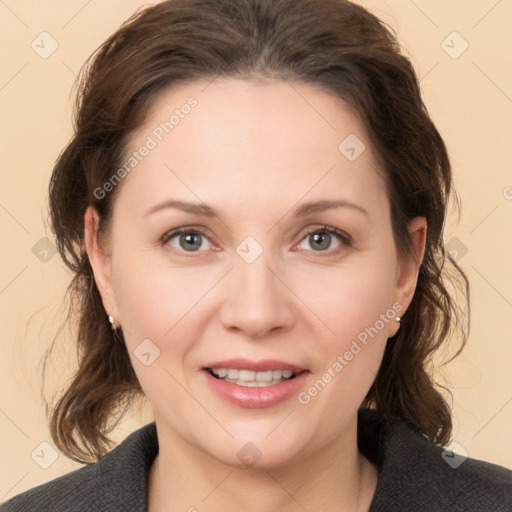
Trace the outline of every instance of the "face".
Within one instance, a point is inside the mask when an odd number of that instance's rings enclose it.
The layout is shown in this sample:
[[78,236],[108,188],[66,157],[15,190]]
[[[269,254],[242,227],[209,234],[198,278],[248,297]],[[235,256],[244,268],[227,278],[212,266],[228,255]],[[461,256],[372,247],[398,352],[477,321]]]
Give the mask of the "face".
[[[158,427],[203,455],[234,466],[243,466],[247,454],[260,466],[275,467],[302,460],[331,445],[352,422],[377,373],[388,338],[396,333],[399,325],[394,318],[404,313],[414,293],[418,261],[399,261],[393,240],[388,196],[364,127],[339,99],[310,85],[273,82],[258,84],[231,79],[216,79],[212,84],[198,82],[166,91],[156,99],[144,126],[132,138],[128,152],[135,159],[122,181],[114,207],[111,237],[104,257],[94,241],[95,212],[90,207],[85,216],[87,247],[105,308],[121,325],[134,369],[154,411]],[[410,233],[421,259],[425,233],[424,219],[414,219]],[[217,379],[207,369],[213,367],[222,378],[225,369],[250,371],[227,373],[231,383]]]

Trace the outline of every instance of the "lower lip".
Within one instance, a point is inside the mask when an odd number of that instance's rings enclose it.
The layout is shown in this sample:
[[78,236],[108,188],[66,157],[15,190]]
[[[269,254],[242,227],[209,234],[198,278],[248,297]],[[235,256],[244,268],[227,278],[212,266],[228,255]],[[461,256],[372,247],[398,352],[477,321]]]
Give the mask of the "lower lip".
[[236,405],[247,408],[262,408],[274,406],[286,400],[299,391],[304,384],[310,372],[304,371],[297,375],[292,379],[286,380],[274,385],[263,387],[246,387],[224,381],[213,377],[206,369],[202,369],[205,375],[208,383],[215,392],[223,398]]

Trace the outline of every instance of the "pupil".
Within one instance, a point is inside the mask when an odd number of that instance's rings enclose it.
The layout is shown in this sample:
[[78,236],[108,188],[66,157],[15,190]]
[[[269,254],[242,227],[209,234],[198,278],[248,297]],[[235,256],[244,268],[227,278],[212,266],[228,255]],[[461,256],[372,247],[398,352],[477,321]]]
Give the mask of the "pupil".
[[186,249],[189,248],[198,248],[201,246],[201,242],[197,243],[197,240],[195,244],[194,241],[194,237],[199,237],[199,235],[197,234],[193,234],[189,233],[181,236],[181,241],[185,241],[185,245],[182,244],[182,247]]
[[330,243],[330,235],[328,234],[317,234],[319,233],[312,235],[314,238],[315,242],[318,242],[319,238],[320,240],[320,245],[322,245],[321,243],[323,239],[323,242],[327,241],[326,245],[325,242],[321,248],[326,249],[329,247]]

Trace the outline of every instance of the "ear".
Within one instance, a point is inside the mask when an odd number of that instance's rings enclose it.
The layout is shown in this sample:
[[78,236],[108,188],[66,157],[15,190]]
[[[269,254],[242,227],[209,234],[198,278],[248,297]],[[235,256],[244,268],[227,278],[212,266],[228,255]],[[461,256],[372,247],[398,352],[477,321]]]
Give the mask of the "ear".
[[84,233],[85,245],[89,260],[93,271],[95,282],[101,296],[106,313],[115,317],[119,325],[117,306],[111,280],[111,261],[110,256],[105,253],[98,241],[99,215],[95,207],[89,204],[84,215]]
[[[397,263],[396,278],[396,283],[394,297],[395,302],[403,306],[397,316],[402,316],[409,306],[413,298],[416,288],[419,271],[423,259],[426,243],[427,223],[425,217],[417,217],[408,222],[408,230],[413,246],[413,254],[405,259],[401,257]],[[398,322],[393,322],[394,327],[389,330],[388,336],[391,337],[395,335],[398,330],[399,326]]]

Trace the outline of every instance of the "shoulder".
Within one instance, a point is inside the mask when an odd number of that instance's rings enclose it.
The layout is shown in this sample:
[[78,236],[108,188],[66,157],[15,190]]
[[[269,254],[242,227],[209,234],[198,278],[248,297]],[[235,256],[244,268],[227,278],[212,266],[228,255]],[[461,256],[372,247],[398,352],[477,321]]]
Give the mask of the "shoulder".
[[155,424],[151,423],[134,432],[119,445],[95,463],[91,464],[20,494],[0,506],[0,512],[81,512],[85,509],[89,512],[114,510],[124,512],[145,510],[146,504],[147,479],[150,467],[158,451],[158,447]]
[[358,437],[361,452],[379,467],[379,478],[376,491],[370,512],[394,510],[421,512],[444,510],[453,511],[512,512],[512,471],[504,467],[476,459],[463,457],[431,442],[398,417],[367,411],[360,411]]

